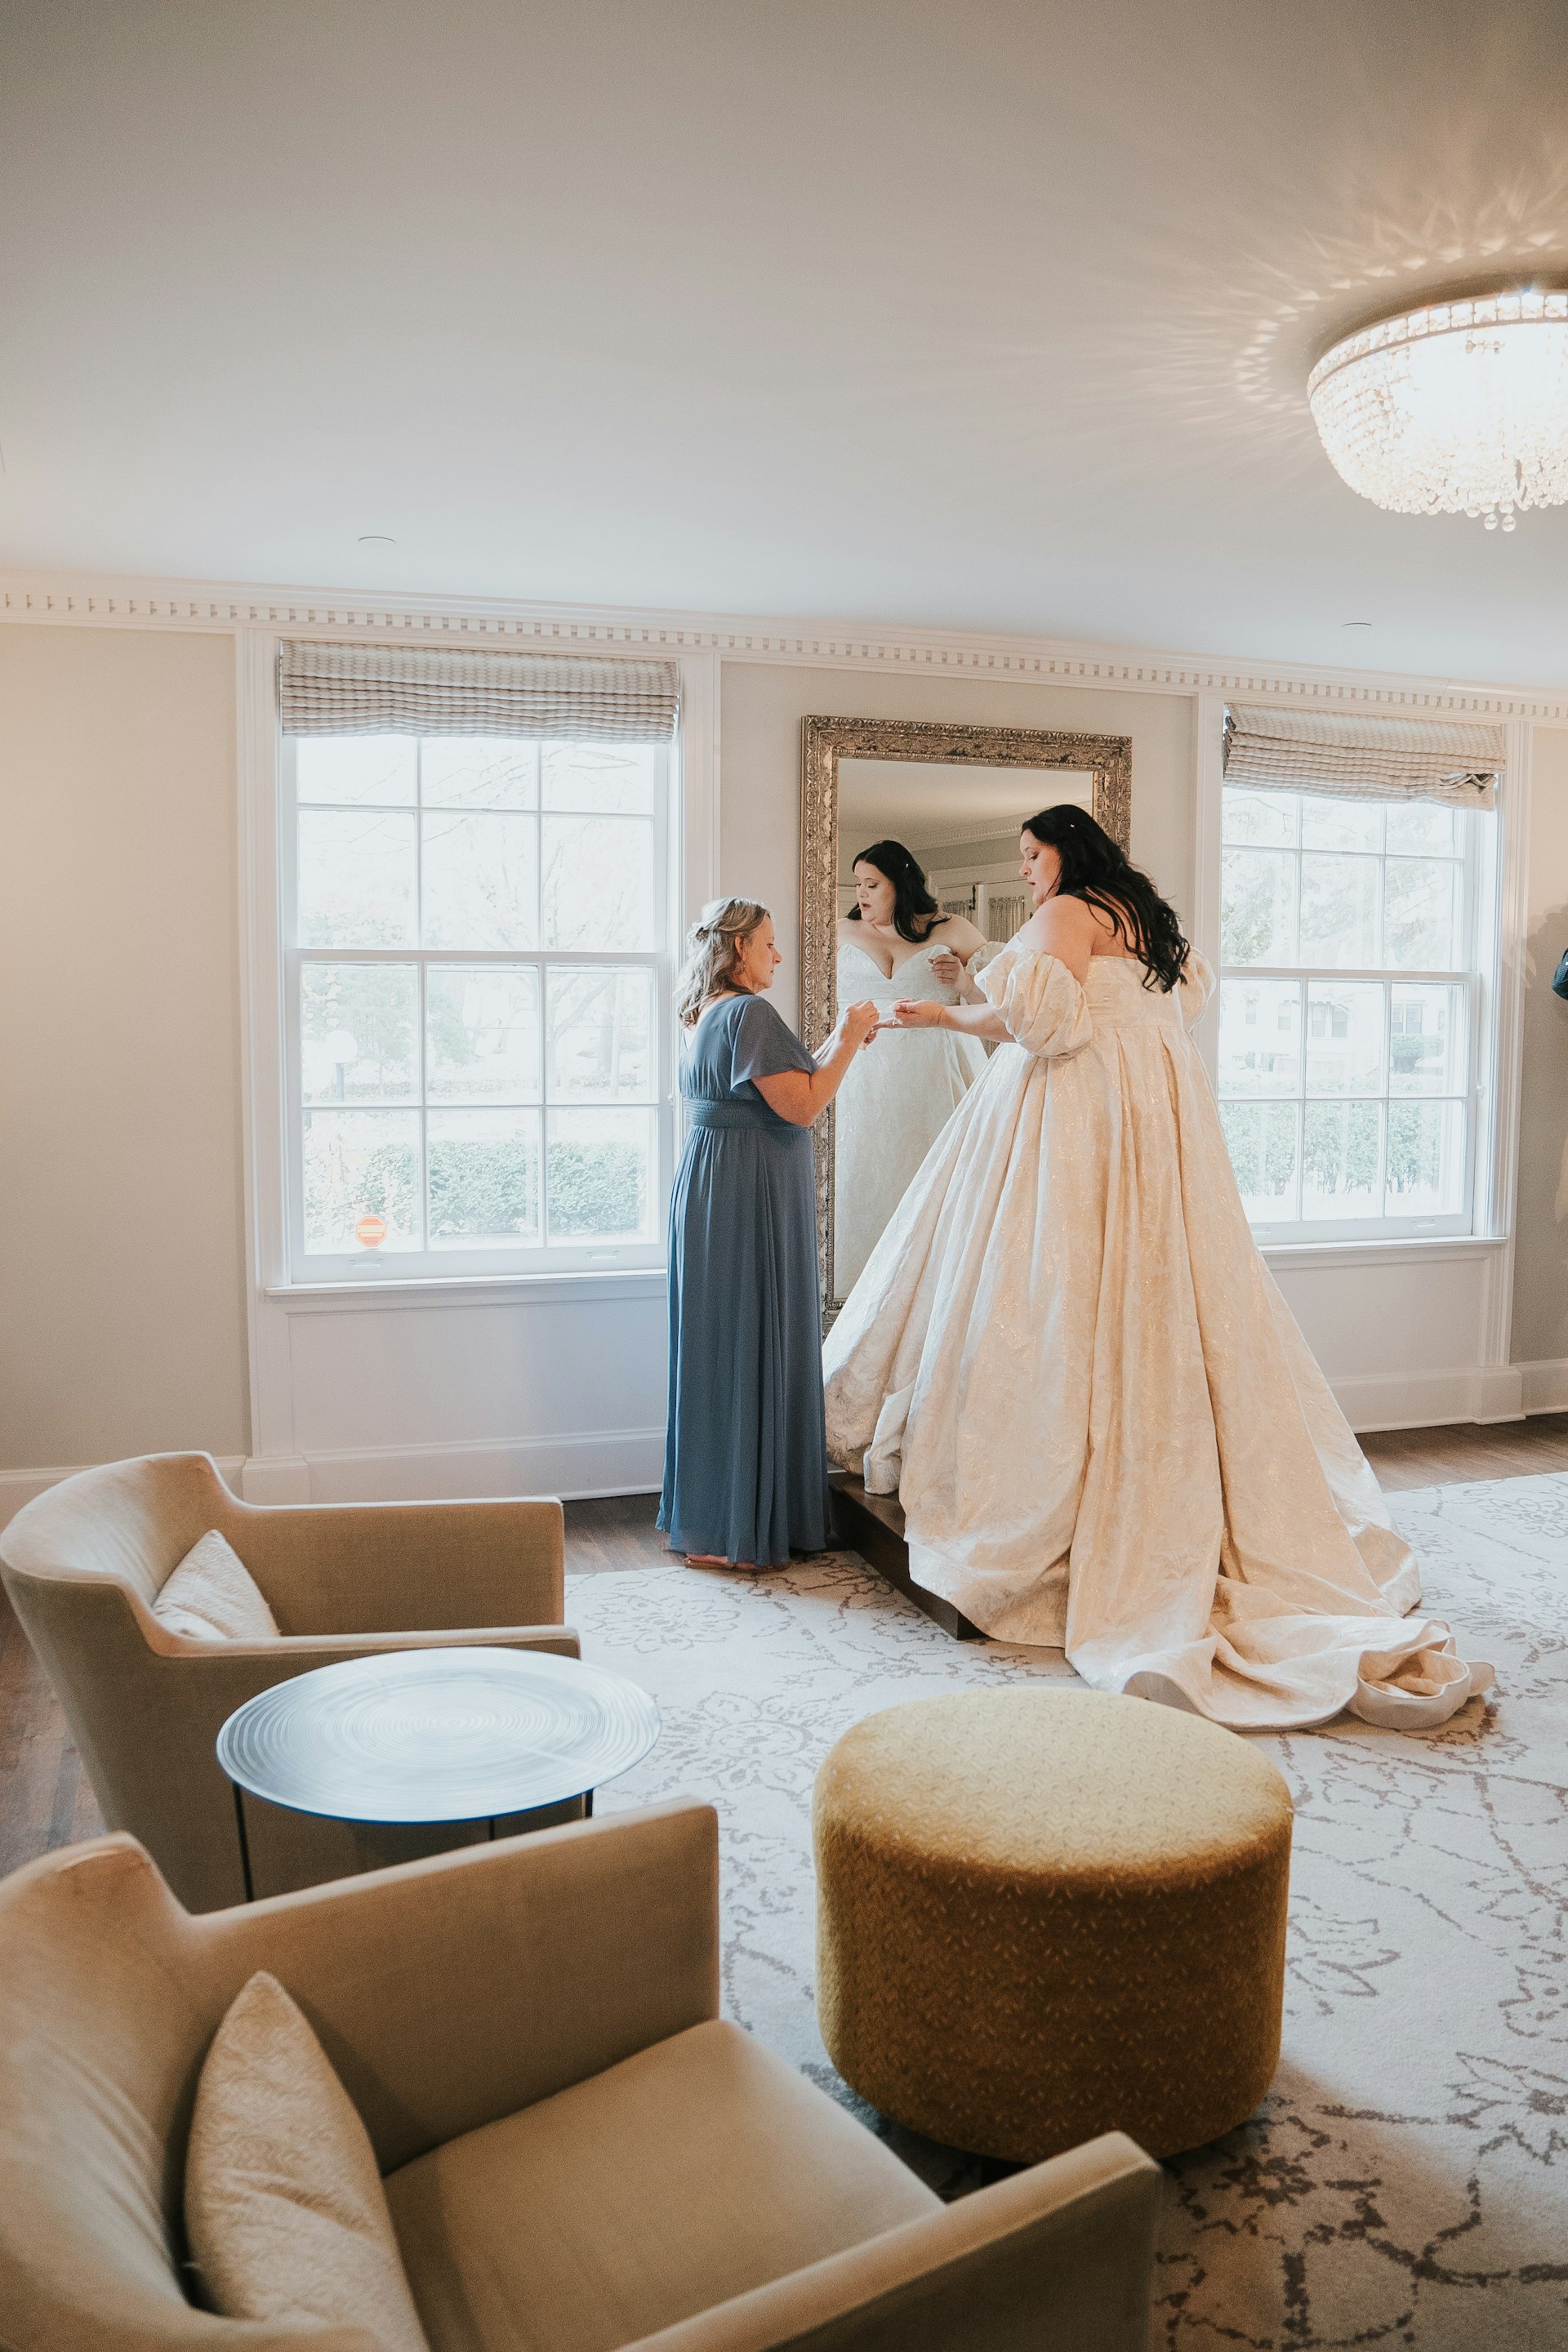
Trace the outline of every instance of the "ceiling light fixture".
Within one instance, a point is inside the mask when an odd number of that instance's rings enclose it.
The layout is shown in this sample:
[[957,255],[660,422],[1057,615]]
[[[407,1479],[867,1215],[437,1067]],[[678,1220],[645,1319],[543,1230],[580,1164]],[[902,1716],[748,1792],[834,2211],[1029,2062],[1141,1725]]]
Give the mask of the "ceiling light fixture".
[[360,535],[358,543],[366,546],[391,547],[396,544],[395,539],[389,535],[373,533]]
[[1331,461],[1350,487],[1380,507],[1401,513],[1461,512],[1511,531],[1517,510],[1568,502],[1568,291],[1527,290],[1435,303],[1375,323],[1337,342],[1313,368],[1307,387],[1312,415]]

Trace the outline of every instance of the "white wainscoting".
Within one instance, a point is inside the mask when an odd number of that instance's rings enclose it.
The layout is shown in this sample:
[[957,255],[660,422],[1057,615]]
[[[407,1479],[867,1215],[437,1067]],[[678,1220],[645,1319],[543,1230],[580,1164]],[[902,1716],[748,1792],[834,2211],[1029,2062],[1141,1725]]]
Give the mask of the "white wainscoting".
[[1511,1290],[1511,1250],[1503,1241],[1465,1239],[1449,1242],[1281,1249],[1266,1253],[1268,1264],[1352,1427],[1363,1431],[1513,1419],[1547,1406],[1526,1403],[1521,1368],[1507,1362],[1507,1305]]
[[242,1474],[241,1492],[255,1502],[407,1499],[543,1492],[569,1497],[657,1488],[661,1473],[667,1375],[665,1276],[652,1273],[487,1284],[274,1290],[258,1304],[271,1423]]
[[[264,1314],[292,1371],[292,1444],[217,1465],[234,1488],[254,1503],[411,1500],[544,1492],[568,1497],[657,1491],[661,1473],[666,1368],[663,1277],[614,1276],[584,1297],[581,1283],[552,1285],[552,1296],[520,1300],[500,1286],[476,1286],[478,1296],[411,1298],[392,1289],[348,1297],[329,1292],[268,1298]],[[1510,1280],[1506,1244],[1466,1240],[1434,1245],[1271,1252],[1270,1264],[1353,1427],[1362,1431],[1495,1421],[1568,1409],[1568,1359],[1513,1365],[1483,1360],[1487,1331],[1498,1328],[1498,1287]],[[34,1496],[82,1465],[0,1472],[0,1526]]]

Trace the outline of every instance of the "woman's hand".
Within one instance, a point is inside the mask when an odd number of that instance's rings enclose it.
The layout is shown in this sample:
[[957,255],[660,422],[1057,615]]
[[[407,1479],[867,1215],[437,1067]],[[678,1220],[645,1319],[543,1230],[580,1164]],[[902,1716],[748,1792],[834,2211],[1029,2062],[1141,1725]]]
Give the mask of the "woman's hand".
[[940,982],[952,989],[962,1003],[977,1003],[983,1002],[983,994],[975,983],[964,957],[952,949],[942,949],[931,959],[931,970]]
[[909,1029],[936,1028],[942,1025],[942,1017],[945,1008],[934,1000],[900,1000],[893,1006],[893,1021],[889,1025]]
[[846,1044],[855,1050],[858,1050],[869,1042],[880,1024],[880,1014],[878,1006],[869,1000],[862,1000],[844,1007],[839,1015],[838,1030]]

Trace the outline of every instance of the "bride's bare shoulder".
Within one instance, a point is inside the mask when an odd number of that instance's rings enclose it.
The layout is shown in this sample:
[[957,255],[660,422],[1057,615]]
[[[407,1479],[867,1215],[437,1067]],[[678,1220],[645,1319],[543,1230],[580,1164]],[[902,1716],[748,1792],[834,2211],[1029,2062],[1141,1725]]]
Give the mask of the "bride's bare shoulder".
[[1017,946],[1041,952],[1060,954],[1064,948],[1091,950],[1100,931],[1094,912],[1084,901],[1070,898],[1052,898],[1037,908],[1016,936]]
[[1069,898],[1053,898],[1038,908],[1024,927],[1016,943],[1022,950],[1051,956],[1064,965],[1080,983],[1085,980],[1100,936],[1091,910],[1083,901]]

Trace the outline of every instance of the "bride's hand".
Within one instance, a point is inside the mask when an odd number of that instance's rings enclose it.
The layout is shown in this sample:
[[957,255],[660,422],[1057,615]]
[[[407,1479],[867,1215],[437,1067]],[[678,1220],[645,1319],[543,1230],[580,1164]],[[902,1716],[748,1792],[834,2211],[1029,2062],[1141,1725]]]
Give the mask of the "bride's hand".
[[893,1006],[893,1022],[889,1025],[904,1028],[934,1028],[942,1025],[942,1004],[931,1000],[900,1000]]
[[931,959],[930,968],[933,977],[944,986],[957,987],[966,975],[966,969],[963,961],[953,950],[943,948],[934,952]]

